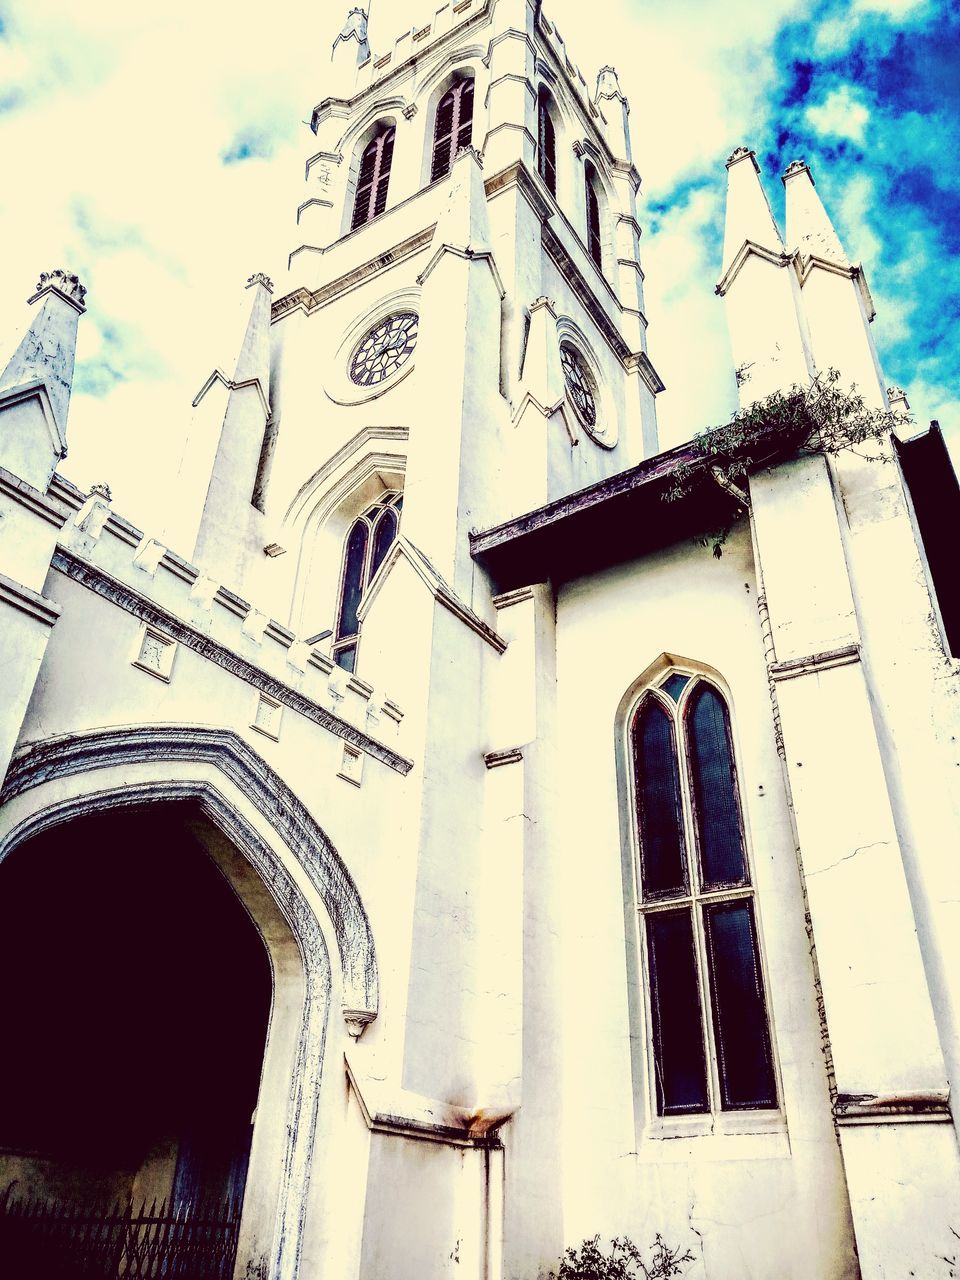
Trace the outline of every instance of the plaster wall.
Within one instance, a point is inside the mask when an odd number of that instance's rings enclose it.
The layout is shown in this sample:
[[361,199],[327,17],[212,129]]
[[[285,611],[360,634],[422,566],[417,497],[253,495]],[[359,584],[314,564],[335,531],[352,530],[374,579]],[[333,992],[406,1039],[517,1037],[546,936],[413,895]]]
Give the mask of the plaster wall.
[[[559,1036],[563,1049],[559,1107],[562,1127],[563,1243],[574,1242],[598,1232],[648,1240],[656,1230],[697,1255],[694,1277],[853,1277],[858,1274],[843,1173],[833,1125],[794,841],[774,733],[756,600],[756,582],[747,530],[739,526],[718,561],[694,543],[672,546],[656,556],[565,585],[559,590],[557,612],[560,817],[565,837],[554,855],[562,863],[558,915],[562,954],[558,1025],[542,1032]],[[782,1105],[776,1114],[726,1114],[696,1136],[654,1114],[647,1045],[648,1025],[636,927],[623,903],[632,893],[631,823],[617,779],[618,753],[626,749],[617,709],[649,663],[666,651],[717,670],[729,691]]]

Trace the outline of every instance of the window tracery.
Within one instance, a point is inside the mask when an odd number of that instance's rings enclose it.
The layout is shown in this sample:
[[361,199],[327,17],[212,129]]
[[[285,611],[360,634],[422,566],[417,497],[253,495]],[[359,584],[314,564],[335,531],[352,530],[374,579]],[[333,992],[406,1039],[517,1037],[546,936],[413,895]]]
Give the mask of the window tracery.
[[413,355],[418,337],[418,315],[413,312],[399,312],[386,317],[371,328],[364,336],[354,351],[350,363],[350,378],[355,385],[366,388],[377,386],[402,368]]
[[351,227],[351,231],[377,217],[385,210],[395,142],[396,128],[392,125],[383,125],[366,146],[361,158]]
[[597,178],[593,165],[587,162],[584,167],[585,198],[587,222],[587,243],[588,251],[596,266],[602,270],[603,265],[602,252],[600,205],[597,187]]
[[397,537],[402,506],[402,494],[394,492],[385,495],[361,514],[352,524],[345,541],[332,656],[338,665],[350,672],[355,671],[360,625],[357,615],[363,595]]
[[598,419],[596,385],[583,357],[573,344],[564,340],[560,346],[561,363],[565,379],[567,391],[577,415],[586,427],[595,429]]
[[777,1108],[777,1091],[754,905],[728,707],[718,688],[701,676],[674,671],[642,696],[630,726],[636,832],[639,852],[639,910],[644,941],[655,1107],[661,1117]]
[[472,76],[457,81],[449,89],[438,104],[435,123],[431,175],[431,181],[435,181],[447,175],[451,171],[457,152],[471,145],[474,98],[474,80]]
[[556,148],[556,130],[551,111],[550,97],[546,89],[541,89],[538,98],[538,140],[537,157],[538,171],[552,195],[557,196]]

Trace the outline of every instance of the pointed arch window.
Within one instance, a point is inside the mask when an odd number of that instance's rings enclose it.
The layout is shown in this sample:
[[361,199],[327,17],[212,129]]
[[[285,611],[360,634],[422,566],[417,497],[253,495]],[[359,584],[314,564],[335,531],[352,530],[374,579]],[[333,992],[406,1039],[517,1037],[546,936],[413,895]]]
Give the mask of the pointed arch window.
[[455,82],[443,97],[438,105],[435,125],[431,175],[431,181],[435,181],[447,175],[452,168],[457,153],[471,144],[474,101],[474,78],[468,77]]
[[542,88],[538,96],[538,148],[537,152],[538,170],[551,193],[556,197],[557,187],[556,156],[556,131],[551,109],[550,95]]
[[363,595],[397,537],[402,506],[402,494],[390,492],[365,511],[353,523],[345,540],[333,651],[334,661],[350,673],[355,670],[360,627],[357,615]]
[[727,1111],[749,1111],[777,1108],[777,1092],[754,905],[728,708],[719,690],[703,677],[675,671],[643,695],[630,727],[639,864],[640,912],[646,962],[652,1068],[657,1113],[663,1117]]
[[367,145],[361,158],[351,228],[353,230],[375,218],[385,210],[392,162],[396,130],[393,125],[383,125]]
[[587,230],[587,243],[590,256],[599,269],[603,269],[602,252],[600,205],[597,187],[598,181],[593,165],[587,162],[584,167],[585,195]]

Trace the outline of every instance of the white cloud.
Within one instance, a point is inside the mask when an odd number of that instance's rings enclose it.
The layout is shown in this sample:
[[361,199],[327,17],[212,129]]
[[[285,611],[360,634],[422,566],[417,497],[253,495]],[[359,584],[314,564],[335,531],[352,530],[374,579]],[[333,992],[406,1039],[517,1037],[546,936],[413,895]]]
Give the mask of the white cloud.
[[857,142],[863,142],[866,127],[870,119],[870,111],[858,97],[849,85],[843,85],[830,91],[820,105],[807,107],[804,118],[816,132],[824,136],[842,137]]

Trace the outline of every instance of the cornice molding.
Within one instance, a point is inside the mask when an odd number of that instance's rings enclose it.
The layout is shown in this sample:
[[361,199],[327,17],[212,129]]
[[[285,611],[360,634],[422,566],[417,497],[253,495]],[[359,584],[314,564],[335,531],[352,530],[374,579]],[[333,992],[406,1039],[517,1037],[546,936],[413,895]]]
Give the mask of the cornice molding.
[[715,288],[715,293],[722,298],[727,293],[750,256],[755,256],[775,267],[782,268],[795,264],[797,255],[780,250],[772,250],[753,241],[746,239]]
[[42,623],[49,628],[55,624],[61,613],[60,606],[5,575],[0,572],[0,604],[5,604],[26,615]]

